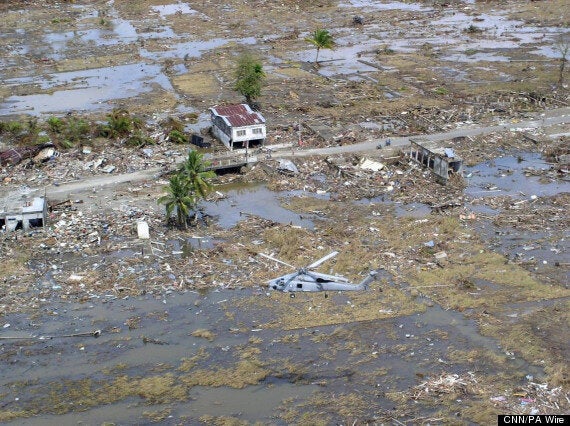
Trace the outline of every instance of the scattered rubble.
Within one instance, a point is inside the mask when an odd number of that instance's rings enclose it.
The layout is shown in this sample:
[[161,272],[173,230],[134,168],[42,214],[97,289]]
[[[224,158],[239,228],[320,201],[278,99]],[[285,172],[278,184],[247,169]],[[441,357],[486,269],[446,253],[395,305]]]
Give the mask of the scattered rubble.
[[13,147],[0,152],[0,166],[14,166],[27,159],[31,159],[33,163],[40,163],[49,159],[55,155],[55,146],[51,143],[47,143],[38,145],[18,147]]
[[[561,413],[567,411],[570,407],[570,397],[561,387],[552,387],[545,383],[536,383],[529,380],[526,384],[503,394],[488,397],[494,407],[499,408],[502,413],[517,414],[542,414]],[[488,384],[471,372],[462,375],[446,373],[431,378],[413,387],[409,392],[409,397],[414,400],[432,400],[444,395],[448,395],[459,401],[472,395],[477,395],[481,397],[486,397],[490,390]]]

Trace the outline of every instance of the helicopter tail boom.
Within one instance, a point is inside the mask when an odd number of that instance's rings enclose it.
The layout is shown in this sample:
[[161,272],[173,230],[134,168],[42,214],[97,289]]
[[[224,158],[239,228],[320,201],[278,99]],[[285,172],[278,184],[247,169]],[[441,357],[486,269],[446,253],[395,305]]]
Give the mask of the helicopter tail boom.
[[377,271],[371,271],[369,274],[358,286],[359,287],[365,290],[369,289],[368,288],[370,283],[376,279],[377,275]]

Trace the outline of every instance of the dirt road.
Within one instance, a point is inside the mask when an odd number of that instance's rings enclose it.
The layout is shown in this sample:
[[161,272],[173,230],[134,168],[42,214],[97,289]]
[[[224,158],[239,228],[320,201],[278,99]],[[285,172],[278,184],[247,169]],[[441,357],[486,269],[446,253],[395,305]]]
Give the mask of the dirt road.
[[[420,138],[431,141],[443,141],[462,136],[476,136],[488,134],[495,132],[542,128],[554,125],[570,123],[570,107],[546,111],[535,118],[523,121],[505,123],[493,126],[479,126],[459,128],[448,132],[437,133],[407,137],[399,137],[391,138],[391,146],[400,148],[410,144],[410,138]],[[109,185],[115,185],[130,182],[136,182],[156,178],[160,173],[162,169],[157,167],[130,173],[112,174],[60,185],[52,185],[45,188],[46,195],[53,198],[64,197],[72,193],[77,193],[92,190]],[[378,144],[384,142],[383,140],[374,140],[355,144],[313,149],[283,149],[275,151],[275,156],[287,158],[317,155],[328,155],[369,151],[374,150]]]
[[[479,126],[458,128],[452,131],[422,135],[417,135],[410,137],[402,137],[390,138],[392,147],[402,147],[410,144],[410,139],[419,138],[430,141],[442,141],[463,136],[469,137],[485,135],[495,132],[508,131],[515,131],[518,129],[532,129],[543,128],[554,125],[570,123],[570,107],[546,111],[540,116],[533,119],[516,122],[508,122],[493,126]],[[295,151],[294,156],[327,155],[344,153],[369,151],[375,149],[378,144],[385,140],[374,140],[366,142],[350,145],[346,145],[324,148]],[[285,152],[279,156],[292,156],[293,154]]]

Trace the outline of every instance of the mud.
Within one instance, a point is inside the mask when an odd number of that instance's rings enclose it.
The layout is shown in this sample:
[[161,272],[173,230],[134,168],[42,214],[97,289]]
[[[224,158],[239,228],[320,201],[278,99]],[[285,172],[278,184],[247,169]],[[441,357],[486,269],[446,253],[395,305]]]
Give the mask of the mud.
[[[222,291],[201,296],[195,293],[173,294],[162,297],[141,297],[109,300],[105,303],[52,304],[49,309],[34,315],[11,316],[8,329],[23,340],[2,343],[2,361],[12,367],[2,375],[5,384],[4,413],[20,411],[36,417],[25,422],[31,424],[78,421],[91,423],[144,421],[152,413],[167,411],[166,424],[176,424],[181,421],[197,422],[202,416],[228,416],[245,421],[257,421],[286,424],[279,413],[312,413],[307,401],[334,398],[334,394],[348,395],[355,393],[371,399],[368,407],[345,407],[356,417],[383,420],[398,416],[389,395],[407,392],[419,378],[470,371],[478,377],[487,374],[528,374],[540,379],[541,369],[502,354],[496,341],[479,335],[476,324],[461,314],[429,306],[425,312],[389,319],[285,330],[268,329],[261,319],[267,315],[263,302],[274,298],[272,294]],[[136,382],[141,377],[163,378],[174,375],[173,386],[179,386],[204,367],[212,377],[241,360],[254,358],[258,369],[266,371],[258,384],[243,389],[238,376],[235,382],[220,378],[226,387],[205,387],[187,384],[183,398],[166,396],[160,405],[141,389],[135,394],[113,390],[116,374],[127,382]],[[326,299],[301,296],[301,303],[338,304],[339,298]],[[95,329],[102,330],[99,337],[58,337]],[[321,414],[330,420],[336,419],[334,405],[321,406]],[[475,352],[487,360],[457,360],[461,353]],[[207,329],[215,336],[211,342],[200,337],[193,337],[194,331]],[[96,408],[106,388],[110,405],[105,411]],[[242,305],[248,303],[247,313],[234,307],[236,297]],[[57,396],[47,389],[66,384]],[[57,417],[45,415],[39,420],[37,413],[59,413]],[[84,388],[78,401],[73,389]],[[285,312],[279,320],[287,322],[289,315]],[[256,407],[260,400],[265,401],[263,410]],[[189,371],[185,363],[195,358]],[[414,403],[408,410],[419,412]]]
[[[568,243],[568,125],[518,129],[517,122],[569,104],[567,86],[558,83],[559,52],[552,46],[569,21],[566,2],[460,2],[298,1],[214,2],[112,1],[88,2],[4,2],[1,6],[0,113],[3,123],[43,123],[51,117],[79,117],[96,125],[118,106],[142,118],[151,140],[139,149],[120,140],[92,139],[65,149],[45,163],[26,161],[1,168],[2,191],[50,187],[53,199],[47,228],[1,234],[0,358],[5,367],[0,375],[0,421],[16,424],[111,423],[122,424],[253,424],[494,423],[498,413],[568,413],[569,248]],[[279,144],[300,170],[293,176],[277,171],[277,154],[242,173],[218,176],[214,193],[201,203],[198,222],[186,232],[166,226],[162,208],[156,204],[169,175],[189,148],[168,142],[166,121],[174,119],[208,139],[208,106],[242,100],[233,89],[233,65],[244,49],[260,56],[268,77],[259,101],[268,123],[268,145]],[[294,155],[307,148],[338,146],[455,129],[468,129],[474,125],[504,125],[504,131],[478,137],[464,136],[445,142],[465,159],[466,171],[443,186],[396,147],[363,153],[308,157]],[[322,269],[358,281],[371,269],[380,269],[380,277],[367,292],[289,295],[269,292],[264,282],[291,270],[257,256],[261,251],[300,267],[334,251],[341,253]],[[329,28],[338,46],[320,52],[320,64],[314,64],[315,49],[304,40],[315,27]],[[365,157],[385,164],[380,172],[364,171],[357,165]],[[151,240],[137,239],[136,222],[148,222]],[[25,143],[0,131],[0,149]],[[130,172],[145,176],[126,183]],[[213,154],[223,148],[214,142]]]

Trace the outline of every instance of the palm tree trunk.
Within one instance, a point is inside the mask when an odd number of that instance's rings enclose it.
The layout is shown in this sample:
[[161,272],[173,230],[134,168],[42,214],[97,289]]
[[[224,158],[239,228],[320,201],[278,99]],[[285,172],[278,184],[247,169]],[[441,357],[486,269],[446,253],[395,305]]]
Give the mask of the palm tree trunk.
[[184,227],[184,229],[187,229],[187,223],[186,219],[180,210],[179,208],[177,211],[177,218],[179,227]]
[[318,64],[318,58],[320,49],[321,48],[317,47],[317,51],[316,55],[315,64]]

